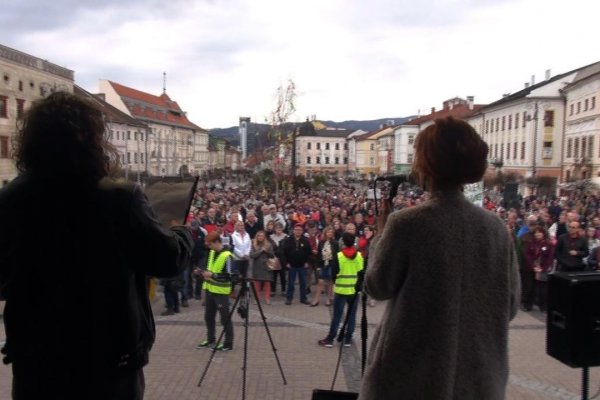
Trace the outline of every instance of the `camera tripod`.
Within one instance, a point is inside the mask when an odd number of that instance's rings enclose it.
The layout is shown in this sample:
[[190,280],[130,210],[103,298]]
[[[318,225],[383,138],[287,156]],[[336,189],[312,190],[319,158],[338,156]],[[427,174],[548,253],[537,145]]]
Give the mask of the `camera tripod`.
[[201,386],[211,364],[217,351],[217,347],[223,339],[225,332],[225,328],[231,321],[233,314],[237,306],[237,310],[244,323],[244,348],[243,352],[242,400],[246,399],[246,383],[247,365],[249,316],[250,292],[255,300],[275,358],[284,383],[287,384],[287,382],[268,326],[266,320],[261,304],[258,298],[256,290],[253,284],[254,281],[265,282],[265,284],[270,284],[270,280],[261,280],[246,278],[238,278],[237,280],[240,284],[240,289],[230,310],[226,321],[214,347],[213,348],[209,359],[197,386]]

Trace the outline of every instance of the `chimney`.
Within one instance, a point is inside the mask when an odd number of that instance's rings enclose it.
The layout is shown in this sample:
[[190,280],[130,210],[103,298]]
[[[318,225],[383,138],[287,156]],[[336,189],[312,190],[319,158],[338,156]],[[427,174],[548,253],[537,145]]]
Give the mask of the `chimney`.
[[524,84],[524,88],[528,88],[529,86],[529,82],[525,82]]
[[545,72],[545,80],[549,80],[551,76],[551,70],[549,69],[548,68]]
[[435,114],[436,109],[434,108],[436,107],[432,107],[431,110],[431,115]]
[[474,96],[467,96],[467,102],[469,110],[473,110],[474,106]]
[[535,75],[532,75],[531,78],[531,86],[535,85]]

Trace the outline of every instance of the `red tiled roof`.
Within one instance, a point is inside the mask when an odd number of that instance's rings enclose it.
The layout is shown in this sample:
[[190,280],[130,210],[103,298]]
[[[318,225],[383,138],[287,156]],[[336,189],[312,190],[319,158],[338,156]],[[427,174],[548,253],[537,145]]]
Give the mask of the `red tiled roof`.
[[188,127],[194,129],[204,130],[187,119],[185,114],[176,102],[172,101],[166,93],[162,93],[159,97],[131,88],[122,85],[112,81],[108,81],[118,95],[131,101],[124,102],[133,116],[161,122],[165,122]]
[[473,105],[473,109],[469,109],[468,105],[462,104],[457,104],[452,107],[452,109],[448,108],[445,108],[428,115],[422,116],[414,119],[401,125],[417,125],[440,118],[444,118],[450,116],[461,119],[465,119],[477,114],[484,105]]

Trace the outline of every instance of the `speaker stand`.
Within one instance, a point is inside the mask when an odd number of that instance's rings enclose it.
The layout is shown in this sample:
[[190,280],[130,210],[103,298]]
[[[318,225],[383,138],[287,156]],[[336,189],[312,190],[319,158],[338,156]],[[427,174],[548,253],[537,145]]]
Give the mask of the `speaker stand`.
[[589,380],[589,367],[585,366],[587,367],[583,367],[582,372],[582,400],[588,400]]

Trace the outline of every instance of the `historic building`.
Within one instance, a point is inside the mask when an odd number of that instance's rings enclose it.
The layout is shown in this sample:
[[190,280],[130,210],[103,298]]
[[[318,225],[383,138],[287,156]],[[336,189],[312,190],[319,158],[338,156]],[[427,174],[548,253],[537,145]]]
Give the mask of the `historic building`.
[[203,172],[209,168],[208,138],[208,132],[204,129],[189,121],[186,115],[175,101],[171,100],[164,90],[160,96],[153,95],[107,80],[101,80],[99,85],[100,91],[105,97],[106,101],[118,109],[148,125],[148,131],[145,137],[149,151],[149,157],[148,170],[151,175],[175,175],[189,173],[193,174]]
[[598,102],[600,98],[600,63],[595,63],[578,71],[572,82],[562,89],[562,93],[565,99],[565,119],[564,146],[562,162],[562,181],[568,181],[596,177],[600,177],[600,106]]
[[[386,136],[394,131],[394,127],[383,125],[377,130],[355,137],[355,153],[354,157],[356,161],[356,170],[358,174],[368,176],[374,176],[381,173],[381,163],[387,164],[388,157],[391,153],[391,148],[380,150],[380,143],[379,139]],[[388,143],[386,140],[382,143]],[[382,162],[379,158],[383,158]],[[385,169],[387,170],[387,165]]]
[[148,131],[148,127],[144,122],[132,117],[111,105],[105,101],[102,95],[93,95],[75,84],[74,93],[78,96],[85,98],[93,102],[103,113],[106,126],[106,137],[115,147],[119,153],[121,166],[127,179],[131,173],[140,180],[142,174],[146,174],[149,167],[149,143],[147,139]]
[[5,46],[0,45],[0,188],[16,177],[17,173],[12,157],[12,142],[18,125],[18,121],[32,102],[46,96],[54,91],[64,91],[73,92],[74,73],[70,70],[36,57]]
[[307,121],[298,128],[295,136],[296,148],[296,173],[309,177],[315,174],[346,174],[348,171],[348,147],[347,138],[351,131],[339,129],[315,129],[313,122]]

